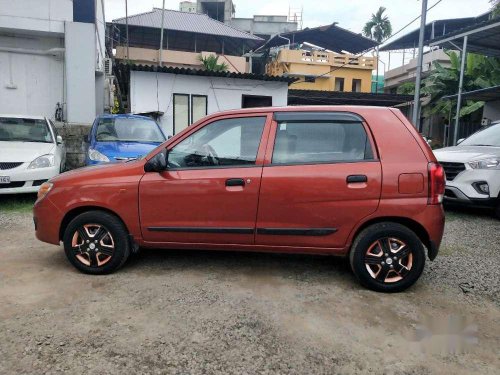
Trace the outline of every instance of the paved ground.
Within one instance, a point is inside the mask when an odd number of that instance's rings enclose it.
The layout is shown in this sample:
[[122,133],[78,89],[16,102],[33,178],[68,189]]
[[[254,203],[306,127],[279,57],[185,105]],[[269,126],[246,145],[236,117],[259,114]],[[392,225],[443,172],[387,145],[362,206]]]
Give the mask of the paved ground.
[[321,257],[255,254],[148,251],[136,257],[117,274],[101,277],[81,275],[70,266],[60,248],[38,242],[34,237],[30,212],[0,211],[0,373],[147,374],[334,374],[429,374],[433,373],[476,374],[497,374],[499,369],[500,305],[499,289],[500,241],[499,221],[474,213],[453,212],[449,214],[442,254],[434,263],[429,262],[419,283],[407,292],[396,295],[382,295],[362,289],[353,278],[345,261]]

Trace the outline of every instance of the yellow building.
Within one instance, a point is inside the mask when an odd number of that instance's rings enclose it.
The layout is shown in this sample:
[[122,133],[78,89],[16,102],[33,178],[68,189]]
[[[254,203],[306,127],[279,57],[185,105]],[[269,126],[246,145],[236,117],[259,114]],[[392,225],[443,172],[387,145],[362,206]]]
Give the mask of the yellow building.
[[340,54],[332,52],[282,49],[266,66],[266,73],[270,75],[284,75],[294,77],[298,77],[299,81],[293,85],[294,89],[331,91],[359,92],[363,92],[367,93],[371,92],[372,71],[376,68],[376,57],[358,57],[354,55],[346,54]]

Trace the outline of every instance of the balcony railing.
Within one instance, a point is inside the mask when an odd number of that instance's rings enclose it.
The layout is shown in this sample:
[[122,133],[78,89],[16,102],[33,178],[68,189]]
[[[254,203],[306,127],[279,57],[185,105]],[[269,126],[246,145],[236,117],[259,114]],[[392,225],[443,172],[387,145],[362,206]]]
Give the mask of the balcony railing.
[[297,50],[282,49],[278,54],[275,61],[279,63],[298,63],[324,65],[335,67],[344,66],[350,68],[355,68],[372,70],[376,69],[376,58],[374,57],[359,56],[348,54],[340,54],[332,52],[298,50]]

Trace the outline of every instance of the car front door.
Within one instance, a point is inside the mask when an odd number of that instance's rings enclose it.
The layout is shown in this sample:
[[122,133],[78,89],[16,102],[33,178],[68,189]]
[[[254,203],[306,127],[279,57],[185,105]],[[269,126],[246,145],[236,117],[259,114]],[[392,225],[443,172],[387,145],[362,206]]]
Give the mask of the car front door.
[[282,112],[276,114],[271,128],[263,173],[256,229],[256,244],[266,246],[285,246],[311,248],[342,248],[355,224],[375,211],[379,203],[381,191],[381,164],[374,152],[375,148],[366,124],[357,115],[334,112]]
[[271,122],[271,116],[266,114],[253,116],[225,117],[200,126],[192,133],[169,147],[167,170],[161,173],[150,172],[145,174],[139,187],[141,226],[144,239],[149,242],[205,244],[253,244],[261,176],[267,136]]

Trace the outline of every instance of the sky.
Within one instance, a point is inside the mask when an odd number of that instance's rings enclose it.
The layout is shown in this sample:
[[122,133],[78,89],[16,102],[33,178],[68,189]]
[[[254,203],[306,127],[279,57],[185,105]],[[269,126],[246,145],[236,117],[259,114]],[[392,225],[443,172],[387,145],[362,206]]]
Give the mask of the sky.
[[[397,31],[420,14],[421,10],[421,0],[250,0],[233,0],[236,10],[236,17],[250,17],[254,15],[265,14],[288,15],[289,7],[296,8],[303,8],[304,27],[313,27],[338,22],[338,26],[359,33],[372,14],[376,12],[379,6],[385,7],[393,28],[393,32]],[[491,6],[489,0],[442,0],[436,7],[429,11],[427,18],[428,21],[451,18],[470,17],[487,12]],[[162,8],[162,0],[128,0],[129,15],[150,11],[154,7]],[[108,21],[125,16],[125,0],[105,0],[106,21]],[[179,4],[178,0],[166,0],[165,8],[179,10]],[[419,21],[416,21],[398,35],[402,35],[419,27]],[[439,0],[428,0],[429,8]],[[387,60],[386,55],[380,59]]]

